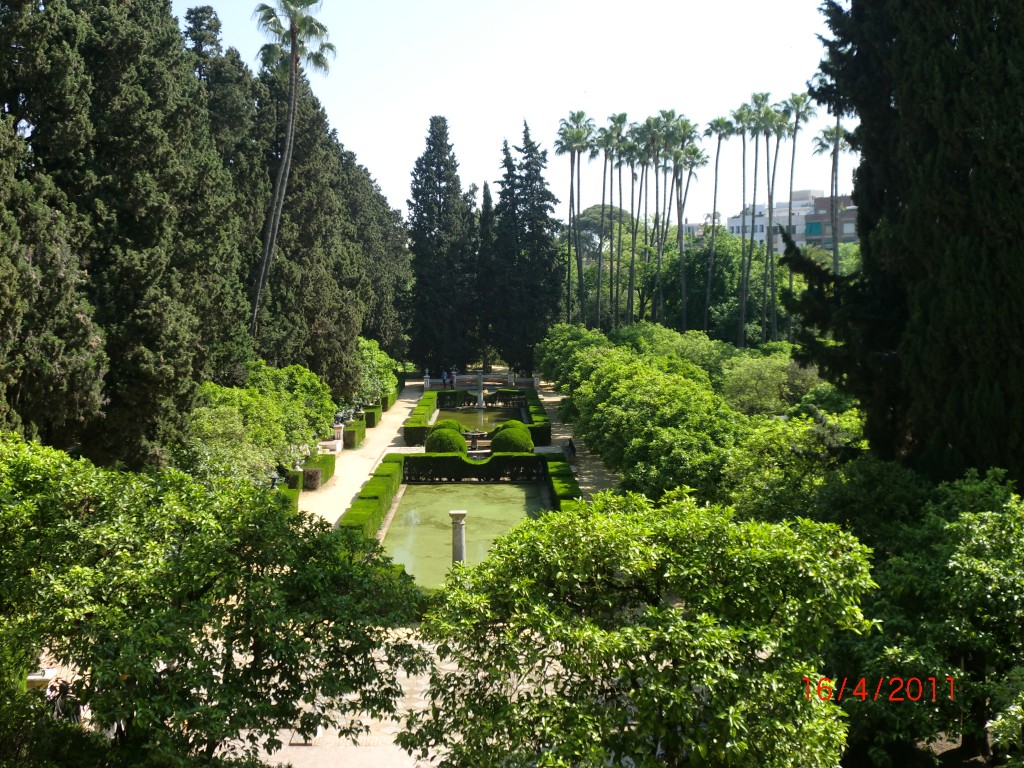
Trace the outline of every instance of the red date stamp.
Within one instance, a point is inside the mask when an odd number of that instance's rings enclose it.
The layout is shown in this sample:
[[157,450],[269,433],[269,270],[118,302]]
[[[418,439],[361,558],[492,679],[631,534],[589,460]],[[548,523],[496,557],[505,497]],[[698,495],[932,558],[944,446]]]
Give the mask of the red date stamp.
[[921,678],[886,677],[882,676],[875,679],[845,677],[834,679],[822,676],[816,682],[805,676],[801,678],[805,685],[805,697],[809,702],[814,695],[821,701],[842,701],[844,697],[876,701],[902,702],[907,701],[915,702],[922,701],[934,702],[947,699],[951,701],[955,701],[955,681],[953,677],[938,678],[934,677]]

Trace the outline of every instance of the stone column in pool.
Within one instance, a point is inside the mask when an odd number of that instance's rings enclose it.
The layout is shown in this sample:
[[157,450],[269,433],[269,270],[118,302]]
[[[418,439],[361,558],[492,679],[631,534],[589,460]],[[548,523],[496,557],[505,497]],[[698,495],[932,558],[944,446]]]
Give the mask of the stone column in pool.
[[452,562],[463,562],[465,559],[465,518],[467,514],[467,510],[450,510],[449,514],[452,520]]
[[482,368],[478,374],[477,388],[478,386],[478,394],[476,408],[480,409],[484,409],[485,405],[484,401],[483,378]]

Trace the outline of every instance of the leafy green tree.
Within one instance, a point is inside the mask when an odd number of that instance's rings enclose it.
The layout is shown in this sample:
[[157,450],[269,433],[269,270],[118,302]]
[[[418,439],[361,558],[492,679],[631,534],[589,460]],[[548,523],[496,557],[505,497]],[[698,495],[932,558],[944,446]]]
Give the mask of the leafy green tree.
[[398,380],[395,374],[397,363],[384,352],[376,341],[359,338],[360,362],[360,373],[359,388],[357,394],[360,402],[370,404],[378,404],[382,396],[396,390],[398,386]]
[[439,605],[427,617],[422,628],[446,666],[435,673],[428,694],[432,706],[411,716],[399,742],[415,755],[440,749],[442,767],[510,763],[567,766],[629,763],[638,765],[839,766],[845,730],[834,703],[806,701],[800,677],[818,680],[823,643],[838,631],[865,628],[859,599],[871,586],[866,549],[837,527],[802,521],[781,525],[737,522],[721,507],[703,508],[679,493],[657,505],[641,497],[601,495],[592,504],[525,523],[499,541],[484,564],[454,571]]
[[115,729],[114,751],[167,764],[197,756],[212,757],[231,747],[255,758],[258,748],[280,748],[278,731],[288,727],[310,736],[320,727],[336,727],[344,737],[363,732],[359,712],[385,716],[395,712],[399,668],[420,669],[418,651],[392,628],[412,619],[413,586],[409,578],[393,568],[376,543],[350,531],[334,530],[316,517],[291,511],[279,495],[244,482],[205,486],[173,470],[142,475],[102,470],[52,450],[6,438],[0,441],[0,482],[6,502],[0,507],[0,529],[9,545],[2,548],[0,643],[37,652],[44,646],[55,659],[80,671],[79,694],[97,727]]
[[415,283],[412,304],[410,357],[417,364],[437,370],[453,365],[462,368],[476,358],[476,352],[468,342],[472,340],[462,320],[466,315],[461,309],[471,307],[475,284],[474,222],[471,207],[463,192],[458,173],[458,163],[448,137],[447,120],[435,115],[431,120],[424,153],[417,159],[413,173],[409,212],[410,246]]
[[336,52],[334,46],[326,41],[327,34],[326,27],[309,12],[320,7],[320,0],[278,0],[276,8],[261,2],[255,11],[259,27],[273,40],[261,48],[261,61],[267,69],[287,69],[289,82],[285,126],[270,203],[267,209],[266,223],[263,234],[263,250],[259,276],[254,289],[250,334],[257,336],[260,295],[267,279],[280,224],[288,184],[295,137],[295,124],[298,105],[302,64],[326,73],[328,57]]

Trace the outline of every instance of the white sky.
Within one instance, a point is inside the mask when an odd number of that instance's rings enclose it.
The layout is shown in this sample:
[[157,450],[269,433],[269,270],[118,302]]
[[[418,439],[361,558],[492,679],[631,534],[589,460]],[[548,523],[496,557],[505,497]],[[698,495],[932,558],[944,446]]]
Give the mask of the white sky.
[[[488,181],[496,198],[503,139],[518,145],[526,119],[533,138],[549,151],[548,181],[561,203],[556,212],[564,220],[567,216],[569,161],[552,150],[560,119],[582,109],[601,127],[612,113],[626,112],[631,123],[670,108],[705,126],[710,119],[728,115],[756,91],[769,91],[773,103],[805,89],[824,51],[816,35],[828,33],[815,0],[633,0],[620,4],[574,0],[379,0],[368,2],[327,0],[316,14],[325,24],[338,53],[327,76],[311,75],[311,82],[343,144],[368,168],[392,206],[405,211],[414,161],[424,150],[430,116],[446,116],[463,187]],[[255,71],[262,38],[252,17],[256,0],[206,0],[221,17],[223,45],[236,47]],[[829,190],[830,157],[812,154],[812,137],[830,122],[824,109],[800,132],[794,188]],[[718,209],[725,216],[737,214],[741,205],[741,143],[736,137],[722,147]],[[714,139],[702,141],[711,162],[691,185],[686,214],[688,221],[701,221],[712,208]],[[582,207],[601,203],[601,163],[597,159],[583,167]],[[775,200],[788,199],[790,144],[783,143]],[[840,192],[849,193],[855,157],[844,155],[840,167]],[[183,22],[185,11],[203,0],[172,0],[173,13]],[[764,203],[764,166],[761,158],[758,198]]]

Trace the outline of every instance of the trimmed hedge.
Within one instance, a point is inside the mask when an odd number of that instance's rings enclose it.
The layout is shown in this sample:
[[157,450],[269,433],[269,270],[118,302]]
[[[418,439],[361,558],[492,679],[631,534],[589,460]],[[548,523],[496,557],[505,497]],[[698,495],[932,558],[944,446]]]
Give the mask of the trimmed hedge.
[[422,396],[403,426],[403,440],[407,446],[419,446],[424,444],[429,430],[429,422],[437,408],[437,399],[439,392],[428,390]]
[[475,406],[477,401],[477,397],[475,393],[471,394],[468,389],[457,389],[453,390],[442,390],[437,393],[437,407],[446,409],[470,406]]
[[526,408],[530,421],[527,425],[535,446],[551,446],[551,427],[549,417],[536,390],[531,388],[525,390],[526,396]]
[[400,391],[405,382],[401,378],[397,387],[393,392],[383,394],[381,397],[381,409],[385,412],[392,408],[400,395]]
[[340,519],[338,525],[360,529],[369,538],[375,537],[387,513],[402,482],[402,474],[404,463],[404,456],[400,454],[388,454],[363,486],[356,499]]
[[364,485],[356,499],[340,519],[338,525],[360,529],[369,538],[375,538],[402,482],[435,482],[469,480],[491,481],[506,480],[545,480],[553,504],[558,510],[569,509],[582,495],[571,469],[561,453],[497,453],[485,460],[474,460],[459,454],[387,454]]
[[345,426],[343,437],[344,448],[354,449],[360,445],[365,438],[366,424],[362,419],[356,419]]
[[465,438],[456,430],[445,428],[435,430],[432,430],[428,436],[425,443],[425,451],[433,453],[456,453],[467,454],[467,444]]
[[534,446],[529,431],[523,427],[513,427],[497,431],[491,442],[492,452],[533,452]]
[[456,453],[405,454],[403,478],[405,482],[457,482],[467,480],[489,481],[512,480],[538,480],[544,478],[544,469],[541,461],[532,453],[495,453],[485,459],[472,459]]
[[289,470],[285,472],[285,483],[288,489],[297,490],[301,492],[303,489],[303,472],[300,470]]
[[371,428],[375,427],[379,424],[382,417],[382,407],[378,405],[376,406],[364,406],[364,417],[366,428]]
[[332,453],[325,453],[311,456],[306,460],[304,466],[307,468],[318,467],[321,471],[321,483],[323,484],[329,481],[334,475],[336,466],[336,454]]

